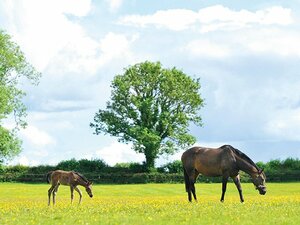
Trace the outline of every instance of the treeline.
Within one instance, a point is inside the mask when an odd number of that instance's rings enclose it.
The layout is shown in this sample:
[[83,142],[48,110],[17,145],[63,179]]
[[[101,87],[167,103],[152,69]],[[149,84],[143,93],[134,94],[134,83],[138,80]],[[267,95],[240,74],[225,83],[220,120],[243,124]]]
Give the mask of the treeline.
[[[68,160],[62,161],[55,166],[45,165],[34,166],[30,167],[21,165],[9,166],[0,166],[0,181],[35,182],[46,182],[46,174],[50,171],[58,169],[72,171],[77,171],[85,175],[89,179],[96,183],[116,183],[120,184],[127,183],[183,183],[183,169],[181,161],[177,160],[166,164],[160,167],[155,168],[150,171],[147,168],[145,164],[133,163],[118,163],[114,166],[108,166],[102,159],[95,159],[91,160],[83,159],[79,160],[72,159]],[[265,170],[268,182],[277,182],[300,181],[300,160],[298,159],[288,158],[284,160],[272,160],[266,163],[258,162],[257,165]],[[221,182],[221,177],[214,178],[201,176],[197,179],[202,182]],[[241,178],[242,182],[250,182],[250,178],[246,173],[241,173]]]

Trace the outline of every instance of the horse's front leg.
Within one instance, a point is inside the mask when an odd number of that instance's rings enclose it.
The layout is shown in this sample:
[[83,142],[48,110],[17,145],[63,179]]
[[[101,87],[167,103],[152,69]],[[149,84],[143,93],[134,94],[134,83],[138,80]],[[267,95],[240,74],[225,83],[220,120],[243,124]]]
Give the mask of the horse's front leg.
[[79,205],[81,202],[82,198],[82,194],[79,188],[77,187],[75,187],[75,189],[78,193],[80,198],[79,199]]
[[227,186],[228,178],[228,176],[223,176],[222,181],[222,195],[220,201],[223,202],[224,202],[224,198]]
[[244,201],[244,198],[243,197],[241,185],[240,180],[240,176],[238,175],[234,177],[232,177],[232,178],[238,190],[240,198],[240,200],[243,204]]

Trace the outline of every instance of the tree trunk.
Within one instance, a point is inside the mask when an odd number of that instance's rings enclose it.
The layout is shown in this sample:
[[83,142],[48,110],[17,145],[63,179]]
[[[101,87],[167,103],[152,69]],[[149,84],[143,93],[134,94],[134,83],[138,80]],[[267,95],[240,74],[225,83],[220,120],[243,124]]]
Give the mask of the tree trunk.
[[146,147],[145,151],[146,165],[147,170],[149,170],[155,168],[155,159],[157,158],[158,150],[160,148],[156,148],[152,146],[150,147]]
[[153,156],[145,154],[146,158],[146,166],[147,170],[149,170],[155,167],[155,158]]

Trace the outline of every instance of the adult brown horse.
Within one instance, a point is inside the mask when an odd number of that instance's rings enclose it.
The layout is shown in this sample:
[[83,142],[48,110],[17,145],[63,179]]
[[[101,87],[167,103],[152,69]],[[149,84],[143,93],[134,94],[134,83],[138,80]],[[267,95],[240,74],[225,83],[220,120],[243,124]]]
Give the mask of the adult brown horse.
[[239,171],[241,170],[245,172],[251,176],[254,185],[261,195],[264,195],[266,192],[266,188],[265,183],[266,177],[262,169],[259,169],[255,163],[245,154],[229,145],[225,145],[218,148],[192,147],[184,152],[181,158],[183,164],[186,190],[188,193],[188,199],[191,203],[192,199],[192,193],[195,200],[197,201],[196,195],[195,184],[197,178],[200,173],[206,176],[222,176],[222,195],[220,201],[223,202],[227,184],[229,176],[232,178],[238,190],[240,197],[240,201],[244,203],[244,198],[243,198],[239,175]]
[[79,205],[81,203],[82,195],[80,189],[76,186],[80,185],[84,187],[85,187],[86,191],[91,198],[93,197],[92,190],[92,182],[88,181],[83,175],[77,172],[71,171],[56,170],[54,171],[50,171],[47,175],[47,182],[52,184],[48,192],[48,205],[50,205],[50,203],[51,193],[53,196],[53,205],[55,205],[55,198],[60,184],[70,186],[71,196],[71,204],[73,201],[74,195],[73,193],[75,189],[78,193],[80,197],[79,201]]

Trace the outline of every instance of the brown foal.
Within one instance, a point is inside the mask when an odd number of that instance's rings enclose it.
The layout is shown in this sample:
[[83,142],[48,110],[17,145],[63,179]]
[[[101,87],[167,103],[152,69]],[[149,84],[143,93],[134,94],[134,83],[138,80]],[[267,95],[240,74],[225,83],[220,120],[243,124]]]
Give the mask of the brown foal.
[[55,205],[55,198],[60,184],[70,186],[71,196],[71,203],[73,203],[74,193],[75,189],[78,193],[80,197],[79,201],[79,205],[81,203],[82,195],[81,191],[80,190],[77,186],[79,185],[83,186],[88,194],[91,198],[93,197],[92,190],[92,182],[88,181],[84,176],[77,172],[71,171],[56,170],[54,171],[50,171],[47,175],[47,182],[52,184],[48,192],[48,205],[50,205],[50,203],[51,193],[53,196],[53,205]]

